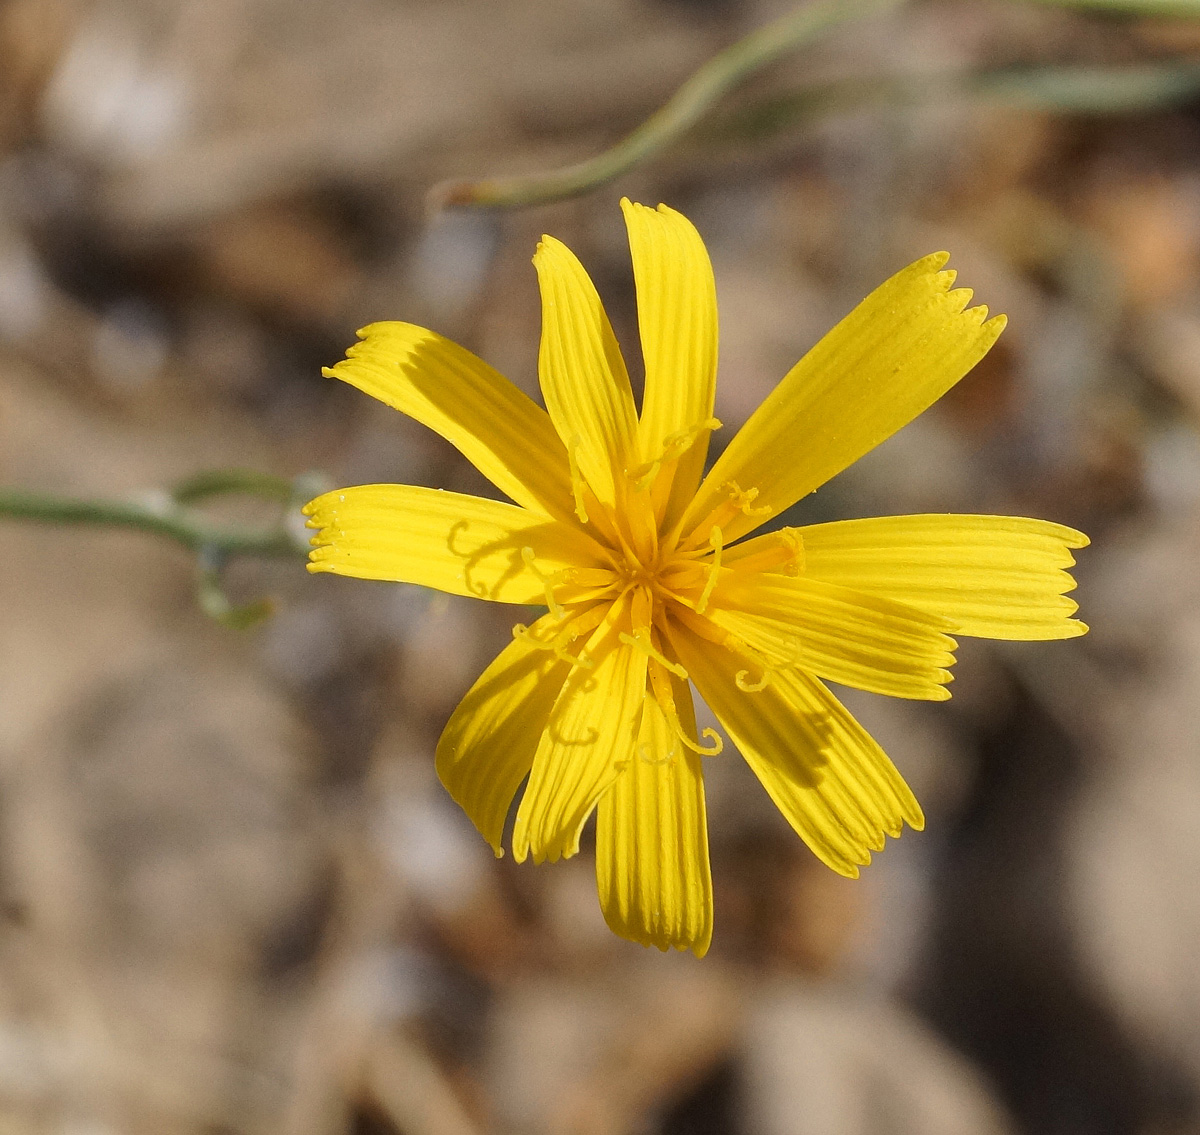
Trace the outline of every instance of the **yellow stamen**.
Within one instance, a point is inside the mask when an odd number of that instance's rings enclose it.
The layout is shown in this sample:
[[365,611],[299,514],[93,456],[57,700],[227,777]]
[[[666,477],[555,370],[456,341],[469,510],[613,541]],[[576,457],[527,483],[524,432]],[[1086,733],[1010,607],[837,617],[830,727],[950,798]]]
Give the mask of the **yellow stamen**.
[[670,434],[664,441],[662,458],[664,462],[678,459],[690,446],[698,435],[705,431],[711,432],[721,428],[723,423],[715,417],[711,417],[705,420]]
[[644,463],[626,471],[626,476],[633,482],[635,490],[639,492],[644,491],[654,482],[663,465],[676,460],[682,455],[700,433],[721,428],[723,423],[714,416],[679,430],[669,435],[664,439],[659,456],[651,461]]
[[574,616],[549,639],[538,638],[529,627],[517,623],[512,629],[513,638],[533,648],[551,652],[562,661],[589,669],[595,666],[594,660],[581,653],[577,656],[567,652],[567,646],[582,635],[591,631],[602,622],[606,612],[603,604]]
[[535,649],[551,652],[561,661],[589,669],[594,665],[593,661],[582,656],[577,657],[569,654],[565,646],[577,636],[561,632],[548,642],[540,639],[524,624],[515,624],[512,629],[513,638]]
[[729,493],[734,505],[748,517],[763,516],[770,514],[772,510],[769,506],[751,507],[753,502],[759,495],[758,487],[752,487],[747,490],[742,490],[735,481],[731,481],[722,486],[724,490]]
[[626,476],[632,481],[635,492],[642,492],[649,488],[657,476],[663,462],[662,456],[651,461],[626,470]]
[[690,528],[688,536],[684,539],[680,547],[685,554],[690,549],[698,546],[699,534],[716,526],[723,526],[740,513],[753,517],[770,515],[772,509],[768,506],[757,508],[752,507],[752,503],[758,496],[759,490],[753,487],[743,491],[735,480],[722,484],[722,491],[726,493],[728,498],[717,505],[701,521]]
[[566,618],[566,612],[554,595],[555,588],[575,581],[577,573],[574,569],[567,568],[547,576],[536,564],[535,553],[531,547],[525,545],[521,550],[521,556],[526,566],[542,585],[549,609],[560,622]]
[[691,750],[703,756],[714,756],[723,752],[723,741],[713,729],[707,728],[702,731],[701,736],[712,741],[709,748],[705,748],[689,737],[683,727],[676,708],[669,678],[661,662],[653,657],[648,667],[651,686],[656,701],[674,735]]
[[696,607],[697,613],[703,614],[716,584],[721,566],[721,561],[723,546],[723,538],[720,528],[715,526],[710,530],[709,541],[713,551],[713,560],[704,566],[708,569],[708,577]]
[[672,714],[668,720],[679,739],[691,750],[702,756],[715,756],[721,754],[723,750],[723,740],[714,729],[707,727],[701,731],[701,737],[709,739],[711,743],[708,749],[687,736],[678,717]]
[[746,692],[760,692],[768,686],[772,671],[764,668],[761,678],[756,682],[750,681],[749,670],[739,670],[735,676],[735,683],[739,690]]
[[806,564],[806,558],[803,540],[799,532],[790,528],[784,528],[777,533],[791,553],[787,565],[787,575],[798,576],[804,571]]
[[675,675],[682,680],[688,680],[688,673],[682,665],[672,662],[663,655],[648,641],[648,635],[644,629],[639,628],[632,634],[620,632],[618,637],[620,641],[634,647]]

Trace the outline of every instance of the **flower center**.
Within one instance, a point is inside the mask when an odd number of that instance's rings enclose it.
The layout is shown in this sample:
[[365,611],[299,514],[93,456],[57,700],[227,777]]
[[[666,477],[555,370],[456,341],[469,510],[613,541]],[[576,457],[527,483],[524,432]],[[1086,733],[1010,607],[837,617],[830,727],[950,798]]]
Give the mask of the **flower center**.
[[662,614],[673,605],[684,605],[702,613],[715,585],[720,568],[721,544],[719,529],[713,528],[713,539],[709,547],[688,551],[681,550],[671,537],[655,530],[653,541],[642,541],[639,548],[632,539],[622,539],[620,549],[614,549],[614,565],[621,591],[627,590],[636,597],[633,616],[635,626],[641,625],[647,628],[661,622]]

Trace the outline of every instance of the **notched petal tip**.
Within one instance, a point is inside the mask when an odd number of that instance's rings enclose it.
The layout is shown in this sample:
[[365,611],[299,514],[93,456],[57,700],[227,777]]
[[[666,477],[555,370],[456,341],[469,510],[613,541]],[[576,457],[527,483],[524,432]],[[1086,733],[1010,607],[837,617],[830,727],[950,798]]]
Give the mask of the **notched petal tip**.
[[312,516],[321,510],[331,505],[335,494],[345,490],[331,490],[310,500],[303,505],[301,511],[306,516]]
[[524,810],[528,794],[528,787],[519,806],[512,838],[513,859],[519,864],[531,857],[534,865],[551,864],[574,857],[579,852],[582,830],[591,814],[590,809],[573,834],[561,831],[546,838],[545,833],[531,832],[529,819]]
[[924,831],[926,822],[924,813],[916,799],[909,794],[909,799],[904,802],[901,813],[896,822],[877,830],[870,839],[864,840],[857,853],[837,860],[817,853],[822,862],[843,877],[854,879],[860,878],[862,868],[870,867],[873,861],[873,853],[885,852],[887,838],[898,839],[902,837],[905,826],[915,832]]
[[602,898],[601,909],[609,929],[618,936],[645,948],[653,947],[664,953],[674,950],[684,953],[691,952],[696,958],[703,958],[709,951],[712,940],[711,896],[709,896],[707,917],[686,926],[675,926],[669,929],[649,928],[635,917],[607,909]]
[[535,865],[554,864],[563,859],[571,858],[575,853],[555,845],[540,850],[532,849],[531,856]]
[[[946,299],[949,303],[951,312],[955,314],[964,314],[968,305],[974,294],[971,288],[962,287],[949,290],[946,294]],[[970,315],[981,322],[987,311],[985,306],[981,306],[971,310]],[[976,315],[980,308],[982,307],[982,315]]]
[[956,313],[959,319],[975,324],[979,329],[980,336],[986,343],[986,349],[990,349],[1007,324],[1007,316],[1002,314],[989,318],[989,308],[985,303],[971,307],[965,306],[973,294],[970,289],[960,289],[949,294],[953,297],[960,291],[967,293],[961,309]]
[[685,934],[678,936],[661,936],[633,937],[628,932],[614,931],[620,935],[645,947],[653,946],[663,953],[668,953],[673,949],[682,953],[691,953],[697,958],[703,958],[709,951],[711,944],[711,926],[695,939]]
[[662,217],[687,219],[682,214],[665,203],[660,202],[653,206],[633,201],[626,197],[621,200],[622,211],[627,219],[639,215],[656,214]]

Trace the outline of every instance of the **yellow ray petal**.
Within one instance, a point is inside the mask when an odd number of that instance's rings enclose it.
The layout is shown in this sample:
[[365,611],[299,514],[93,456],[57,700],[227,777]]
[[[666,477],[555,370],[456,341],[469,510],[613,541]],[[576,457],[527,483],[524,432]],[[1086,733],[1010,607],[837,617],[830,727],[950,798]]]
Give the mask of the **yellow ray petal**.
[[376,322],[358,331],[361,341],[350,348],[344,361],[322,371],[326,376],[339,378],[430,427],[453,444],[505,494],[522,506],[566,520],[573,515],[573,499],[566,451],[545,412],[510,382],[469,351],[433,332],[405,322]]
[[699,484],[708,448],[709,429],[688,434],[712,417],[717,363],[717,304],[713,273],[706,249],[694,226],[678,212],[660,204],[657,210],[623,199],[621,205],[625,216],[636,285],[639,328],[645,368],[645,390],[637,437],[643,462],[657,461],[674,440],[689,445],[677,459],[666,514],[668,526],[679,516]]
[[[515,639],[492,662],[457,706],[439,740],[436,753],[436,770],[442,783],[500,857],[503,831],[510,804],[523,779],[529,773],[538,741],[571,665],[550,652],[535,648],[525,639]],[[547,614],[530,628],[534,637],[550,639],[558,625],[556,617]]]
[[937,616],[878,596],[812,578],[763,574],[746,578],[733,577],[717,586],[706,614],[710,621],[780,667],[796,666],[842,684],[893,696],[931,700],[948,700],[949,666],[953,665],[956,642],[943,632],[949,624]]
[[747,421],[707,476],[686,515],[685,527],[699,523],[727,497],[730,482],[743,491],[757,490],[754,515],[743,512],[722,527],[725,540],[734,540],[811,492],[916,417],[966,374],[990,348],[1006,322],[1002,315],[986,321],[986,307],[963,310],[971,295],[969,289],[950,290],[955,273],[941,270],[949,256],[940,252],[913,263],[877,288],[805,355]]
[[762,690],[750,694],[737,687],[736,674],[744,664],[737,655],[721,647],[697,640],[676,623],[670,630],[671,641],[700,692],[789,823],[822,861],[841,874],[857,878],[859,865],[870,863],[870,851],[882,849],[885,835],[899,836],[904,822],[920,831],[924,817],[908,786],[882,750],[817,678],[798,671],[775,674]]
[[620,642],[619,635],[629,622],[626,602],[617,603],[583,650],[592,667],[578,666],[567,679],[540,738],[528,784],[517,813],[513,837],[514,858],[521,863],[531,851],[536,862],[551,861],[577,853],[581,829],[600,796],[611,786],[622,766],[634,755],[646,689],[647,655]]
[[[600,903],[609,927],[618,935],[645,945],[692,950],[700,958],[708,951],[712,932],[712,898],[703,779],[699,756],[680,743],[656,700],[647,698],[635,754],[597,805],[596,866]],[[675,704],[684,728],[696,739],[690,691],[686,683],[673,678]]]
[[310,527],[317,528],[308,569],[364,578],[413,583],[456,594],[519,604],[549,604],[547,590],[567,583],[580,568],[603,567],[603,554],[580,529],[516,506],[452,492],[406,485],[369,485],[341,489],[320,496],[304,507]]
[[[1088,538],[1076,530],[1046,521],[1026,518],[972,515],[930,514],[832,522],[793,530],[803,541],[807,575],[901,602],[948,619],[951,633],[1001,639],[1039,640],[1068,638],[1086,633],[1086,625],[1071,617],[1078,605],[1065,594],[1076,586],[1068,570],[1075,562],[1070,550],[1087,546]],[[752,538],[728,553],[726,562],[732,563],[768,546],[769,536]]]
[[544,235],[534,258],[541,292],[543,325],[539,354],[539,373],[543,395],[551,418],[563,442],[572,449],[578,468],[599,500],[610,507],[616,502],[617,480],[636,458],[636,413],[625,364],[597,292],[582,265],[563,243]]

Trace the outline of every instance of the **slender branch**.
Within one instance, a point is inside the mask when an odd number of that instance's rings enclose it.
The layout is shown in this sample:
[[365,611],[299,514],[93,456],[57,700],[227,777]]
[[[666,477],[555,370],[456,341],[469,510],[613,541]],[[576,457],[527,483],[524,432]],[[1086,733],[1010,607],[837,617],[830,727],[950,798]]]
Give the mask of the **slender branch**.
[[543,203],[581,194],[612,180],[671,143],[693,126],[717,101],[750,76],[787,53],[813,41],[834,28],[899,6],[905,0],[819,0],[752,32],[702,65],[676,92],[666,104],[619,143],[595,157],[561,169],[533,175],[444,183],[431,191],[430,202],[436,208],[476,206],[511,208]]
[[1200,18],[1200,0],[1031,0],[1046,6],[1067,7],[1131,17],[1160,17],[1190,19]]
[[982,98],[1042,110],[1087,114],[1137,113],[1174,106],[1195,98],[1200,88],[1200,64],[1189,61],[1113,66],[1014,67],[983,73],[967,80],[968,92]]
[[842,80],[784,93],[730,113],[705,126],[702,142],[757,141],[841,112],[879,106],[912,106],[932,102],[969,98],[1061,113],[1094,114],[1138,113],[1181,104],[1200,95],[1200,64],[1185,61],[1109,67],[1089,66],[1009,67],[979,72],[963,72]]
[[267,558],[303,558],[309,552],[305,542],[280,523],[261,529],[247,527],[215,525],[174,501],[169,494],[131,501],[73,499],[46,493],[0,488],[0,516],[67,525],[133,529],[166,537],[197,553],[213,554],[223,559],[235,556],[253,556]]

